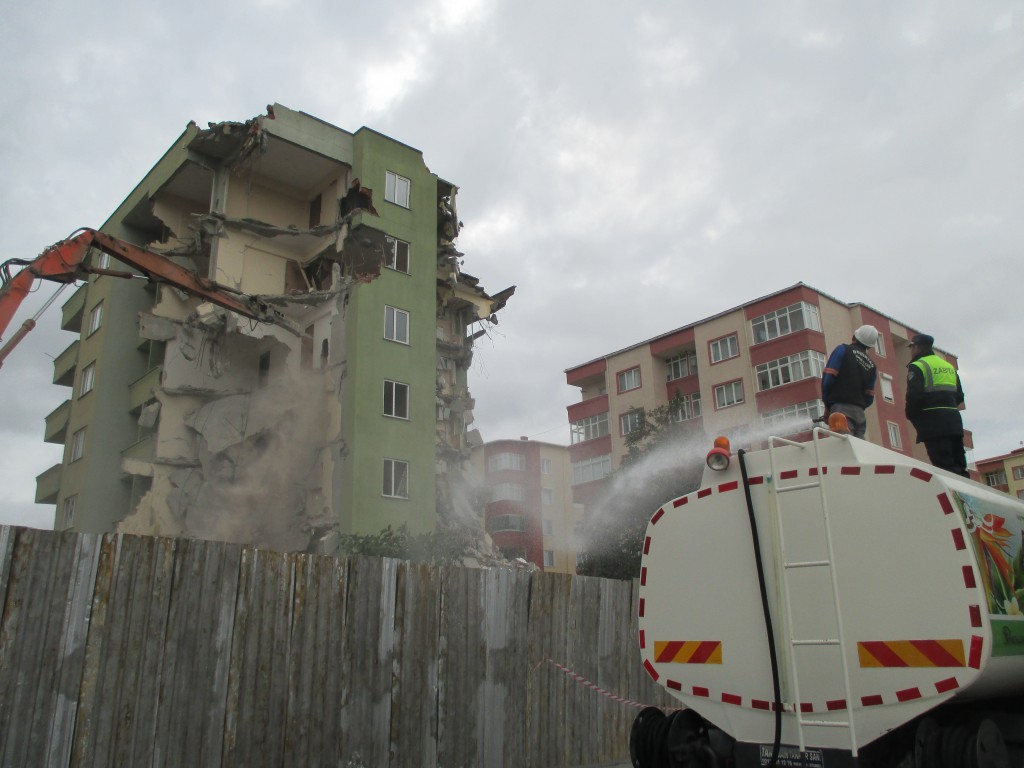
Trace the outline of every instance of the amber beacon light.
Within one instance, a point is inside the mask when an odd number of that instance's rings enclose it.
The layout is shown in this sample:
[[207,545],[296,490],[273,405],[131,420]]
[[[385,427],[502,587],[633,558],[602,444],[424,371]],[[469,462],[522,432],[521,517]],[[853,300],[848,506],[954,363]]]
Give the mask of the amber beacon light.
[[707,455],[706,460],[707,466],[711,469],[717,471],[722,471],[728,468],[730,461],[730,444],[728,438],[721,436],[714,439],[714,446]]

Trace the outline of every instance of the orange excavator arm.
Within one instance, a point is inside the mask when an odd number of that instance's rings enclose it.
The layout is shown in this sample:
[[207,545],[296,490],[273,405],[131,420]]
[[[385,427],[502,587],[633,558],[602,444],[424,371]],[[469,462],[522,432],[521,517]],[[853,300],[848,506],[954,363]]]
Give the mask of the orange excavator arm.
[[[84,263],[90,248],[96,248],[139,271],[151,280],[167,283],[226,309],[257,321],[278,324],[295,333],[295,329],[280,311],[253,297],[218,284],[184,268],[164,256],[95,230],[84,228],[44,250],[34,261],[10,260],[0,267],[3,283],[0,289],[0,339],[4,335],[15,314],[37,279],[68,283],[83,279],[90,273],[130,278],[136,276],[130,272],[102,269]],[[11,350],[36,323],[29,319],[0,351],[0,365]],[[10,275],[11,265],[24,267],[16,274]]]

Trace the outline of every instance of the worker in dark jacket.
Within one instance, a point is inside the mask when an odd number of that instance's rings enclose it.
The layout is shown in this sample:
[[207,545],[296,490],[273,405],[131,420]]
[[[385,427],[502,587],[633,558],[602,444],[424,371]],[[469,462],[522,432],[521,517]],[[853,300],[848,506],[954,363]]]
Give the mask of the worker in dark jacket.
[[933,337],[918,333],[911,340],[912,361],[908,366],[905,415],[917,430],[917,442],[924,443],[931,463],[935,466],[969,478],[964,447],[964,433],[960,409],[965,400],[961,382],[955,367],[933,352]]
[[865,409],[873,404],[877,370],[867,351],[876,344],[879,333],[873,325],[863,325],[855,330],[850,344],[840,344],[834,349],[827,362],[822,378],[821,391],[826,410],[826,417],[833,412],[843,413],[847,418],[851,434],[863,439],[866,433],[866,420]]

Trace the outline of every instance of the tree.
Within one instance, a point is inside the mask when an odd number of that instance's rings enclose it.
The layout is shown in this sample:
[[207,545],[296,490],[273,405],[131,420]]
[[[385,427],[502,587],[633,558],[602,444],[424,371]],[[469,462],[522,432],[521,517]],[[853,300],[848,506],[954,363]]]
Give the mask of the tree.
[[695,431],[672,417],[683,407],[682,397],[677,394],[668,404],[640,413],[639,425],[626,436],[627,452],[619,468],[607,478],[604,490],[596,504],[589,508],[580,527],[582,543],[578,574],[630,580],[639,576],[643,544],[650,516],[665,502],[696,490],[702,476],[707,439],[702,431]]

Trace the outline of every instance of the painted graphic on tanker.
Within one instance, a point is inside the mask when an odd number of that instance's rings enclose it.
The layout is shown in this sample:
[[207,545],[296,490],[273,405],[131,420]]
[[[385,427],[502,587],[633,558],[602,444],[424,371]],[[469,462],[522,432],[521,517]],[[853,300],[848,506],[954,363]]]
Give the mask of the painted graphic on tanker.
[[993,632],[993,656],[1024,655],[1024,515],[1004,505],[960,491],[953,491],[953,496],[962,515],[976,556],[985,594]]

